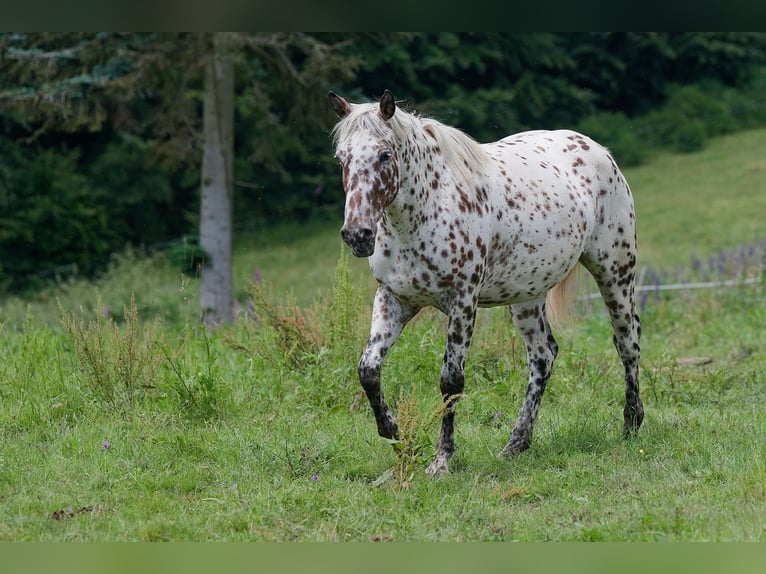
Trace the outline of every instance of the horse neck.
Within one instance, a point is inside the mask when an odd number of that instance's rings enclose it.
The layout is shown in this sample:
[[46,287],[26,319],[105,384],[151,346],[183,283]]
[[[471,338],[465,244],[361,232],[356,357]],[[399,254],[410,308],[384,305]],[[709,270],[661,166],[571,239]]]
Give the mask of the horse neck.
[[403,152],[400,162],[400,188],[395,199],[386,209],[384,223],[401,234],[414,234],[423,229],[415,213],[431,213],[438,208],[440,180],[446,176],[452,177],[435,143],[424,135],[419,137],[410,136],[402,145]]

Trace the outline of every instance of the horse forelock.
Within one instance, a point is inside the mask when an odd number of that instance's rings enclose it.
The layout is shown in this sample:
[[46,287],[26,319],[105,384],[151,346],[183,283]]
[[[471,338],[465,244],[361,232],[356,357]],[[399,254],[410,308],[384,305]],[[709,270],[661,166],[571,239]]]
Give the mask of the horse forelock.
[[372,104],[357,104],[353,105],[348,115],[337,123],[332,131],[333,140],[336,146],[347,140],[354,134],[363,131],[368,132],[370,136],[377,139],[381,139],[391,135],[391,128],[387,126],[384,120],[377,114],[378,104],[370,103]]
[[468,184],[477,177],[483,174],[489,157],[479,143],[461,130],[444,124],[434,119],[421,117],[398,108],[393,117],[387,122],[380,117],[377,103],[355,104],[350,113],[336,124],[332,132],[334,142],[336,146],[360,131],[366,131],[374,139],[385,139],[393,135],[398,145],[404,146],[413,132],[424,140],[429,139],[435,143],[446,162],[464,184]]

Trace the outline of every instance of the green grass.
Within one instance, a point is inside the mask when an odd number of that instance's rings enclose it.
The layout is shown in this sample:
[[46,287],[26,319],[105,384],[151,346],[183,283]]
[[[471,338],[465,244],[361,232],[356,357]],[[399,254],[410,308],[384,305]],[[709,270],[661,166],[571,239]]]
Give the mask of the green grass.
[[[443,319],[431,312],[416,321],[389,355],[385,388],[394,402],[416,400],[415,418],[427,448],[415,458],[410,474],[373,487],[375,480],[398,465],[393,450],[375,434],[372,418],[350,368],[356,356],[332,357],[332,350],[319,351],[290,367],[281,348],[269,347],[270,332],[255,333],[244,323],[221,330],[209,340],[192,330],[175,339],[177,366],[192,393],[201,398],[203,378],[212,377],[213,408],[199,412],[176,387],[175,374],[166,363],[150,386],[114,406],[89,384],[63,333],[28,324],[20,335],[6,338],[2,393],[2,454],[0,460],[0,539],[18,540],[765,540],[766,474],[763,374],[764,348],[756,325],[766,320],[766,312],[726,296],[654,306],[645,313],[643,392],[647,418],[637,439],[621,440],[621,375],[604,317],[596,312],[561,339],[562,352],[544,400],[532,448],[511,462],[493,458],[506,440],[525,387],[524,356],[503,310],[485,311],[468,367],[468,393],[458,406],[458,450],[449,476],[433,481],[422,472],[437,436],[428,421],[440,406],[437,386]],[[700,305],[707,309],[703,333],[693,345],[682,334],[667,340],[682,311]],[[703,366],[678,365],[675,359],[690,354],[712,356],[714,362]],[[733,321],[741,325],[737,342],[711,335]],[[749,293],[749,304],[764,297],[760,290]]]
[[[234,277],[239,286],[239,293],[244,299],[249,282],[253,281],[255,269],[259,269],[262,281],[270,285],[284,298],[306,306],[316,303],[328,293],[332,286],[334,273],[342,243],[339,232],[343,215],[340,211],[335,221],[315,222],[304,224],[287,224],[278,229],[267,229],[254,235],[246,235],[238,239],[235,249]],[[353,259],[350,264],[356,283],[363,282],[370,287],[374,282],[370,275],[366,259]]]
[[[208,336],[196,323],[196,281],[173,272],[160,257],[145,259],[125,253],[99,283],[72,282],[30,301],[4,300],[0,305],[0,540],[427,541],[431,540],[608,541],[766,541],[766,396],[764,389],[766,293],[762,285],[650,295],[643,310],[642,387],[646,418],[636,439],[622,440],[622,373],[602,304],[581,305],[577,322],[558,336],[561,350],[541,408],[531,449],[511,461],[495,459],[508,437],[527,385],[524,348],[504,309],[483,310],[468,361],[466,394],[457,407],[457,451],[449,475],[434,481],[423,472],[435,448],[440,404],[438,382],[446,319],[428,310],[413,321],[387,358],[383,374],[385,392],[407,427],[408,458],[399,458],[379,436],[354,370],[369,321],[370,281],[362,261],[341,258],[336,224],[290,227],[273,237],[254,236],[255,250],[237,243],[238,296],[258,301],[260,324],[244,317]],[[745,146],[728,137],[695,156],[669,156],[627,174],[636,195],[645,264],[675,265],[757,237],[757,171],[729,168],[746,157],[766,132],[741,134]],[[691,178],[709,165],[717,175],[732,169],[743,174],[730,203],[716,210],[697,198],[710,177]],[[719,224],[709,219],[698,236],[686,232],[702,211],[720,214]],[[246,285],[257,266],[268,288],[251,292]],[[665,194],[651,180],[668,182]]]
[[689,263],[694,256],[704,256],[742,244],[764,239],[766,235],[766,158],[763,153],[766,143],[766,130],[754,130],[724,137],[713,141],[702,151],[689,155],[663,155],[646,165],[628,170],[624,173],[634,192],[639,243],[639,265],[667,266]]

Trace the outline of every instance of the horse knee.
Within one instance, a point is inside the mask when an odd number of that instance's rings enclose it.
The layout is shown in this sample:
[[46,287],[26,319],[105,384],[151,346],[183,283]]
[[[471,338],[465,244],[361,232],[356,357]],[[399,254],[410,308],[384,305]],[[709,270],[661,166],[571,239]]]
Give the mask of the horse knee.
[[446,382],[442,381],[440,384],[441,393],[444,401],[451,405],[455,402],[462,396],[464,389],[464,383],[462,378],[460,382]]
[[369,353],[364,353],[360,359],[358,364],[357,371],[361,385],[366,389],[380,384],[381,361],[373,361]]

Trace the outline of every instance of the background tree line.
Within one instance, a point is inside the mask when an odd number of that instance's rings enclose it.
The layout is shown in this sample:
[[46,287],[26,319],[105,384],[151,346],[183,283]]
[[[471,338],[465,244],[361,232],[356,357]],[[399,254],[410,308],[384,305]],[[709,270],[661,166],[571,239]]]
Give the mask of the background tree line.
[[[397,34],[347,33],[285,34],[229,34],[227,47],[233,73],[233,221],[235,228],[257,228],[289,219],[338,218],[343,195],[328,133],[336,120],[325,99],[328,88],[356,101],[374,99],[387,87],[409,108],[461,128],[483,142],[525,129],[570,127],[580,129],[610,147],[622,165],[638,164],[656,149],[695,150],[707,137],[766,124],[766,33],[419,33]],[[170,246],[185,236],[191,245],[199,232],[205,69],[212,39],[203,34],[84,33],[2,33],[0,43],[0,293],[30,290],[55,273],[96,274],[124,245]]]

